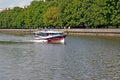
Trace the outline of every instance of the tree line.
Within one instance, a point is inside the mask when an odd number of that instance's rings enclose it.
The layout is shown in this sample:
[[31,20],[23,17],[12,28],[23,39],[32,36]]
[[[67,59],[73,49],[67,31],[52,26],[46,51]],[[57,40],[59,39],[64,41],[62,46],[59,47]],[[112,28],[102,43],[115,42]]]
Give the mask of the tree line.
[[76,28],[120,28],[120,0],[46,0],[46,2],[39,0],[33,0],[30,5],[23,8],[17,7],[12,8],[14,9],[5,10],[1,12],[0,13],[0,29],[28,29],[45,28],[69,28],[67,27]]

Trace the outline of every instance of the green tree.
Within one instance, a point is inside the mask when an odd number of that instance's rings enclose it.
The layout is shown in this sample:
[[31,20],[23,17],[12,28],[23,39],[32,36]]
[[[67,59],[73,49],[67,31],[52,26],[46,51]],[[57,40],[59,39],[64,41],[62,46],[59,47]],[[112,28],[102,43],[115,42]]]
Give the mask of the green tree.
[[46,0],[46,2],[45,2],[41,0],[33,0],[30,5],[25,7],[25,8],[16,7],[12,9],[2,11],[1,13],[0,11],[0,28],[42,28],[50,26],[57,28],[62,26],[63,27],[75,26],[74,27],[80,26],[81,23],[85,23],[87,26],[87,28],[119,28],[120,20],[120,0]]
[[46,26],[56,27],[61,26],[60,21],[60,15],[59,8],[57,7],[50,7],[50,9],[49,7],[47,11],[44,15],[44,19],[43,20]]

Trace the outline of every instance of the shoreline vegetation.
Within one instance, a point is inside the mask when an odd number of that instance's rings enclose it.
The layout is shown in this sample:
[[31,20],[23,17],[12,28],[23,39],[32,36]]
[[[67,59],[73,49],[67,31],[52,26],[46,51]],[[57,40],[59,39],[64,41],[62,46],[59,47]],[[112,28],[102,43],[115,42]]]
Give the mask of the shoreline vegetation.
[[[75,35],[80,36],[109,36],[116,37],[120,37],[120,29],[54,29],[52,30],[58,31],[62,31],[67,35],[72,35],[77,36]],[[36,31],[40,30],[42,29],[0,29],[0,33],[10,33],[17,34],[15,33],[20,34],[22,33],[23,34],[31,34]]]
[[73,29],[77,28],[96,29],[100,28],[111,29],[116,29],[116,28],[120,29],[120,0],[46,0],[46,2],[45,2],[42,0],[33,0],[29,5],[22,8],[17,6],[11,9],[11,8],[6,9],[1,11],[0,14],[0,29],[28,29],[47,28],[54,28],[58,29],[59,28],[69,28],[69,27]]

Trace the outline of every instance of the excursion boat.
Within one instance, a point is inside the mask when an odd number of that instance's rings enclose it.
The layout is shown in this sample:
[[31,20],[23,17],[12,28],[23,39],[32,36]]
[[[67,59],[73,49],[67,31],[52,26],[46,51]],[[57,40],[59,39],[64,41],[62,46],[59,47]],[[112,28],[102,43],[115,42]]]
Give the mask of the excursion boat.
[[59,31],[47,30],[43,30],[45,31],[38,31],[34,32],[34,40],[35,42],[39,42],[52,43],[64,43],[65,42],[65,38],[66,36],[63,32]]

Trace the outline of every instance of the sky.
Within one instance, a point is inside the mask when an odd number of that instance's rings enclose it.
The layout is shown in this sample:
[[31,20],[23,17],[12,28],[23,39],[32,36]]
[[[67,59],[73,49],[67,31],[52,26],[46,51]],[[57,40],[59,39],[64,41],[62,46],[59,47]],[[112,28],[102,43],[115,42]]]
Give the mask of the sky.
[[32,0],[0,0],[0,7],[1,9],[8,8],[12,8],[17,6],[21,7],[26,6],[30,4],[31,1],[32,3]]

